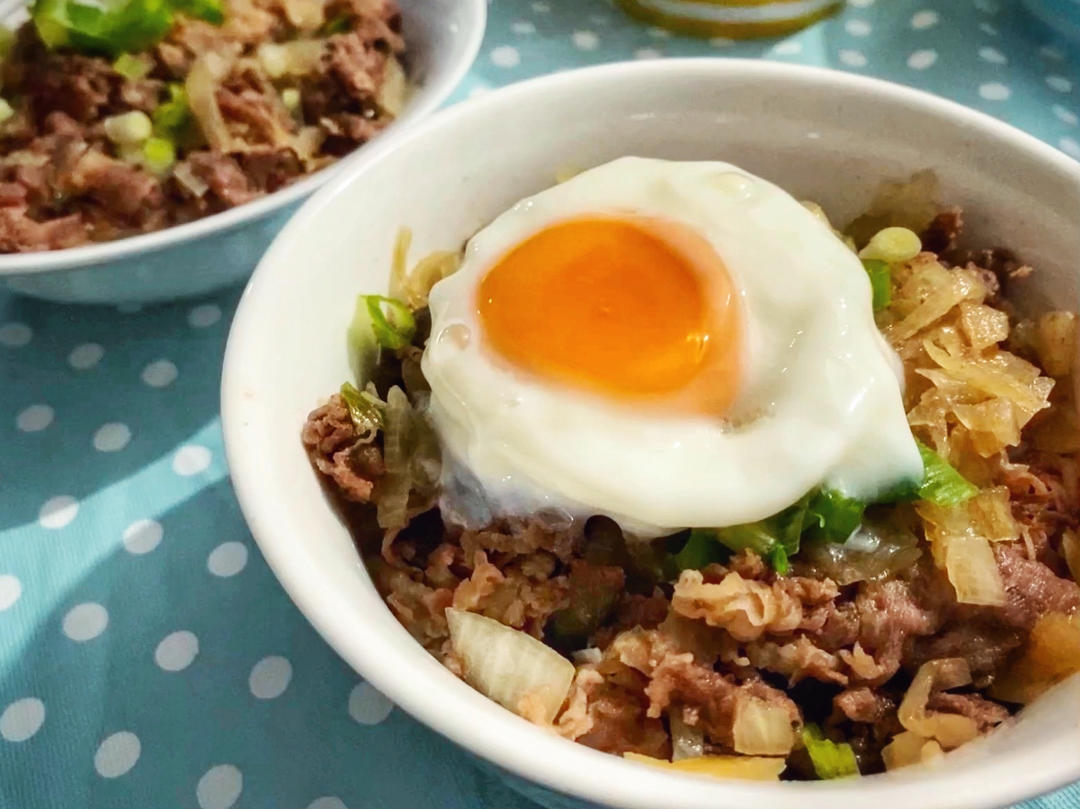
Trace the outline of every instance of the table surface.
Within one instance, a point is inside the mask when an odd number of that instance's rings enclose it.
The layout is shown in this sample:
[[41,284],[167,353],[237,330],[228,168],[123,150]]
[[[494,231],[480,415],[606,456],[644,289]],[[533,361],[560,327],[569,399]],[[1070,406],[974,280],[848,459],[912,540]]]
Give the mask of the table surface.
[[[218,416],[219,369],[229,323],[240,293],[234,289],[209,299],[147,309],[63,307],[0,294],[0,806],[24,809],[48,807],[260,807],[405,809],[532,806],[461,751],[403,714],[356,676],[313,631],[273,578],[246,529],[229,485]],[[605,0],[495,0],[482,53],[455,97],[461,99],[528,76],[604,61],[684,55],[743,56],[836,67],[919,86],[1001,117],[1080,159],[1080,54],[1004,0],[851,0],[841,14],[785,39],[744,42],[690,40],[633,23]],[[1044,809],[1080,806],[1080,785],[1029,805]]]

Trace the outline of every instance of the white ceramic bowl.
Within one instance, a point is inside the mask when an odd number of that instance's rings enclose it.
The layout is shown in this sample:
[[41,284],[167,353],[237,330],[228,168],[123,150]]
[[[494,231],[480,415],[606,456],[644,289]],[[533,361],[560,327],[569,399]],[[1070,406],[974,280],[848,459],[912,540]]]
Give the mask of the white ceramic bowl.
[[[346,159],[261,199],[184,225],[116,241],[47,252],[0,255],[0,283],[21,294],[67,303],[145,303],[203,294],[245,280],[279,230],[307,196],[341,170],[370,146],[366,145]],[[377,137],[379,142],[399,138],[405,126],[428,114],[446,99],[470,66],[482,40],[486,18],[487,0],[399,0],[407,49],[408,70],[417,87],[398,120]]]
[[[879,180],[930,167],[940,176],[944,200],[964,206],[973,242],[1011,245],[1039,269],[1038,282],[1058,306],[1077,307],[1080,276],[1080,163],[996,120],[932,96],[883,82],[804,67],[734,60],[660,60],[563,73],[513,86],[445,111],[394,142],[377,143],[306,204],[274,242],[244,294],[227,346],[222,392],[223,426],[234,486],[254,536],[286,590],[322,635],[352,666],[408,713],[502,769],[559,792],[628,809],[803,809],[830,806],[872,806],[876,809],[986,809],[1041,793],[1080,776],[1080,681],[1066,683],[1007,730],[950,756],[945,765],[841,782],[769,784],[715,781],[654,770],[578,746],[517,718],[456,679],[414,642],[384,606],[306,458],[298,436],[305,415],[349,376],[345,336],[356,293],[384,291],[395,232],[404,224],[414,231],[413,258],[435,248],[454,248],[514,201],[549,185],[561,167],[587,167],[623,155],[729,160],[780,184],[799,197],[817,200],[840,222],[863,209]],[[532,789],[550,807],[560,803],[551,792]],[[371,188],[394,188],[394,195],[372,196]]]

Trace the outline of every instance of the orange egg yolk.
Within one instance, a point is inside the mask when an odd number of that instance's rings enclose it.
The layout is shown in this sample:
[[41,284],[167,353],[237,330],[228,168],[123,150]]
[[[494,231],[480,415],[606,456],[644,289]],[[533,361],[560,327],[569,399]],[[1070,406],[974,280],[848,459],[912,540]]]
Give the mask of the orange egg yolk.
[[594,217],[563,221],[538,232],[505,254],[485,275],[478,288],[476,304],[485,337],[496,352],[516,366],[539,376],[619,399],[652,398],[676,409],[717,414],[727,410],[738,390],[741,330],[732,282],[719,256],[705,239],[686,226],[656,219]]

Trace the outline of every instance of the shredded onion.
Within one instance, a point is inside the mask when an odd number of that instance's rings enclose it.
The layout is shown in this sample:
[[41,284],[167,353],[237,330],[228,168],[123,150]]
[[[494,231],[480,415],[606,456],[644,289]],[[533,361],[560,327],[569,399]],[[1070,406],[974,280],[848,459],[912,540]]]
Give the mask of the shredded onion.
[[795,738],[790,715],[785,708],[752,696],[741,695],[736,705],[733,729],[733,746],[736,752],[753,755],[787,755],[794,746]]
[[701,728],[687,724],[683,719],[679,707],[669,712],[669,722],[672,741],[672,760],[676,762],[682,760],[702,757],[704,752],[704,735]]
[[600,663],[603,658],[602,651],[597,647],[588,647],[588,648],[577,650],[570,654],[574,662],[580,665],[594,665]]
[[185,162],[180,162],[175,165],[172,172],[177,181],[189,191],[197,198],[201,198],[207,193],[209,186],[193,172],[189,165]]
[[861,581],[873,580],[909,569],[922,555],[918,538],[905,527],[867,521],[862,524],[845,543],[817,542],[804,545],[798,558],[800,567],[806,566],[815,577],[833,579],[840,587]]
[[945,569],[950,582],[954,588],[958,603],[987,606],[1001,606],[1005,604],[1006,596],[1004,585],[994,554],[987,540],[981,537],[956,536],[949,538],[945,547]]
[[937,740],[944,749],[953,749],[976,737],[978,733],[977,725],[971,718],[957,714],[928,712],[926,707],[932,693],[971,684],[970,668],[963,658],[949,658],[929,661],[921,666],[912,681],[898,710],[898,719],[904,728],[924,738]]
[[1005,341],[1009,335],[1009,326],[1008,315],[1003,311],[987,305],[963,302],[959,306],[960,315],[959,325],[974,349],[981,350]]
[[1005,589],[990,542],[1016,540],[1019,536],[1019,528],[1012,515],[1007,491],[1003,486],[983,491],[964,502],[954,506],[942,507],[923,502],[916,507],[923,520],[927,537],[930,541],[936,563],[946,571],[960,603],[1001,607],[1005,602]]
[[461,262],[461,252],[449,251],[435,251],[426,255],[410,270],[407,264],[408,254],[412,239],[411,231],[407,228],[401,228],[398,232],[393,249],[391,268],[390,292],[392,296],[404,300],[414,311],[426,306],[430,291],[437,282],[457,271]]
[[1076,348],[1077,334],[1076,314],[1066,311],[1054,311],[1043,314],[1036,323],[1035,332],[1035,345],[1041,365],[1047,374],[1054,377],[1064,377],[1070,373]]
[[490,618],[450,607],[446,611],[452,646],[462,663],[465,680],[476,689],[510,710],[543,724],[551,724],[567,696],[575,673],[574,665],[537,639],[524,632],[510,628]]
[[935,740],[926,738],[908,730],[896,735],[882,750],[882,758],[887,770],[894,770],[901,767],[928,762],[940,758],[943,754],[942,746]]
[[301,76],[315,71],[319,66],[325,45],[324,40],[314,39],[301,39],[282,43],[265,42],[257,48],[257,57],[262,68],[271,78],[276,79],[286,76]]
[[379,496],[377,504],[377,521],[383,529],[401,528],[414,516],[434,505],[441,465],[439,447],[433,429],[423,414],[414,409],[404,391],[395,385],[388,391],[384,413],[383,449],[385,472],[379,483]]
[[325,0],[281,0],[282,7],[290,23],[300,30],[315,30],[324,24],[325,18]]
[[227,128],[226,123],[216,99],[216,93],[219,83],[229,72],[229,62],[216,53],[209,52],[196,57],[185,82],[185,90],[191,110],[208,144],[215,150],[223,152],[231,151],[233,140]]
[[780,758],[745,756],[704,756],[671,762],[639,754],[627,752],[623,754],[624,759],[662,768],[693,774],[702,775],[718,778],[769,781],[779,780],[780,775],[786,767],[786,759]]
[[990,693],[995,699],[1022,704],[1028,704],[1051,687],[1071,675],[1080,672],[1080,614],[1066,615],[1059,613],[1049,613],[1039,618],[1032,630],[1026,647],[1020,658],[1002,675],[992,685]]
[[384,69],[383,82],[378,91],[377,104],[387,113],[396,117],[402,112],[407,98],[408,86],[405,72],[400,62],[394,56],[389,56]]

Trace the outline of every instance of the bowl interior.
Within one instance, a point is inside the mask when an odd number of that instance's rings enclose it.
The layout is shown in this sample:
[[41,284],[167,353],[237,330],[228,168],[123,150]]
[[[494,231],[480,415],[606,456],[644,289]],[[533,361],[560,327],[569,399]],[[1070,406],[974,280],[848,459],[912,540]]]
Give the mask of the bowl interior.
[[412,261],[434,249],[454,248],[514,201],[551,184],[558,170],[587,167],[624,155],[732,161],[775,182],[800,198],[817,200],[840,223],[863,210],[880,180],[932,168],[941,180],[941,201],[964,207],[971,242],[1009,245],[1039,269],[1034,290],[1060,307],[1077,308],[1080,246],[1080,165],[1012,129],[957,106],[899,87],[829,72],[751,62],[687,60],[595,68],[518,85],[445,112],[392,147],[375,148],[310,202],[276,240],[245,294],[230,337],[223,388],[224,429],[234,484],[256,539],[292,598],[343,657],[407,711],[503,767],[579,797],[626,807],[745,807],[746,801],[767,799],[769,807],[801,807],[859,796],[880,801],[882,806],[988,807],[1019,799],[1080,776],[1080,686],[1068,684],[1008,730],[957,755],[955,766],[924,769],[836,784],[722,784],[646,770],[562,741],[496,707],[445,671],[398,625],[375,591],[343,527],[312,473],[297,436],[305,415],[350,375],[344,335],[356,293],[385,290],[394,235],[402,225],[413,229]]

